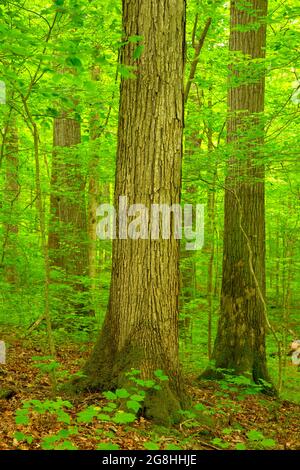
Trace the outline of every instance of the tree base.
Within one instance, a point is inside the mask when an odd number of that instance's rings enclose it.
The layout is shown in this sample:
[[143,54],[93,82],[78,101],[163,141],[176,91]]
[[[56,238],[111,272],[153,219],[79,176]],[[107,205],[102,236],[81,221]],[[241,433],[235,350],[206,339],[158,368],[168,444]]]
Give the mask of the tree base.
[[[167,365],[163,359],[157,361],[157,358],[164,358],[163,354],[155,354],[155,360],[149,353],[149,348],[136,342],[131,341],[122,351],[115,352],[110,344],[105,339],[102,341],[98,341],[91,356],[83,370],[84,376],[79,378],[77,377],[62,388],[67,393],[78,394],[86,392],[95,392],[114,391],[119,388],[123,388],[130,392],[133,387],[137,387],[146,392],[144,401],[142,404],[142,416],[160,425],[169,426],[180,421],[180,410],[188,405],[184,389],[182,386],[183,381],[179,369],[172,370],[170,366],[168,371],[165,367]],[[170,380],[156,381],[160,387],[159,391],[155,388],[136,384],[127,374],[134,370],[141,370],[141,378],[151,380],[155,370],[163,370],[164,374],[168,376]],[[150,365],[146,372],[144,365]],[[102,338],[106,338],[103,334]]]
[[[225,369],[224,371],[210,366],[202,372],[198,378],[198,381],[213,381],[217,382],[226,379],[227,374]],[[254,384],[260,385],[261,389],[260,391],[261,393],[274,398],[278,397],[278,392],[275,386],[268,380],[257,378],[252,378]],[[230,375],[237,375],[235,376],[243,375],[249,378],[249,374],[240,372],[241,373],[230,371]]]

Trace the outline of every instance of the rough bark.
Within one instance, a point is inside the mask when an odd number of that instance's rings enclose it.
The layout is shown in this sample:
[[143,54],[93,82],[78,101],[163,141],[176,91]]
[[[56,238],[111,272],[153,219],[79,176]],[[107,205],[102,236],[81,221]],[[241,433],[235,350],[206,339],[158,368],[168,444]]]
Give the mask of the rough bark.
[[17,253],[17,245],[16,241],[18,234],[18,225],[16,221],[16,209],[20,188],[18,177],[18,168],[19,164],[18,149],[18,133],[15,113],[12,111],[6,130],[5,148],[6,166],[5,195],[5,221],[3,247],[3,260],[5,257],[5,276],[8,283],[13,284],[17,283],[18,277],[15,260]]
[[85,302],[79,297],[78,301],[75,294],[82,293],[85,289],[83,278],[86,274],[88,265],[87,230],[85,199],[85,182],[78,147],[81,141],[80,122],[63,113],[61,117],[54,119],[53,141],[54,149],[52,163],[50,207],[51,215],[48,240],[51,266],[60,270],[62,281],[69,287],[68,296],[64,288],[64,309],[68,304],[74,311],[85,313],[87,309]]
[[[264,95],[265,83],[263,66],[256,59],[265,58],[267,0],[251,0],[246,8],[243,1],[231,1],[231,14],[230,51],[237,54],[231,65],[230,82],[228,94],[228,108],[229,114],[227,130],[229,148],[231,153],[226,180],[223,266],[220,317],[214,351],[215,364],[217,368],[231,369],[237,373],[250,373],[256,382],[261,379],[269,380],[267,371],[265,347],[266,321],[264,306],[259,294],[259,289],[265,299],[265,211],[264,166],[261,160],[263,144],[263,127],[262,116],[264,109]],[[251,267],[251,257],[253,261],[253,269],[260,289],[257,288]],[[248,246],[245,234],[247,235],[251,248]]]
[[[207,248],[209,255],[207,274],[207,293],[208,315],[208,357],[211,361],[212,353],[212,332],[213,310],[214,310],[213,303],[213,297],[214,295],[213,290],[214,270],[215,248],[216,208],[216,185],[218,169],[218,163],[214,162],[209,169],[212,174],[212,180],[211,185],[208,189],[207,194],[207,212],[208,216],[207,239]],[[208,150],[209,160],[211,163],[213,151],[213,131],[211,123],[209,122],[207,133],[208,141]],[[210,111],[212,107],[211,92],[211,88],[208,103]]]
[[[93,144],[92,147],[92,151],[90,156],[89,167],[88,196],[88,211],[87,228],[89,241],[88,252],[88,268],[92,291],[96,290],[97,262],[97,237],[96,233],[97,221],[97,208],[99,203],[100,187],[98,177],[99,153],[95,151]],[[99,138],[100,133],[99,122],[99,116],[96,109],[100,105],[98,103],[92,107],[92,111],[90,119],[90,138],[92,142]],[[99,67],[95,66],[92,68],[91,77],[93,81],[100,81],[100,71]]]
[[[130,42],[122,51],[122,64],[136,66],[135,79],[122,79],[121,85],[115,194],[115,206],[118,211],[118,199],[120,195],[128,197],[128,204],[141,203],[148,207],[154,203],[171,205],[180,201],[183,117],[183,87],[185,4],[184,0],[123,0],[123,27],[125,40],[132,36],[143,36],[144,50],[139,60],[134,59],[135,44]],[[84,369],[90,387],[101,389],[112,389],[124,383],[126,372],[133,368],[140,369],[142,377],[151,377],[156,369],[162,369],[169,377],[168,385],[145,402],[145,414],[161,422],[168,422],[174,410],[179,407],[183,395],[179,379],[180,373],[178,351],[179,242],[174,237],[173,228],[170,240],[115,239],[113,245],[112,276],[108,311],[97,343]]]

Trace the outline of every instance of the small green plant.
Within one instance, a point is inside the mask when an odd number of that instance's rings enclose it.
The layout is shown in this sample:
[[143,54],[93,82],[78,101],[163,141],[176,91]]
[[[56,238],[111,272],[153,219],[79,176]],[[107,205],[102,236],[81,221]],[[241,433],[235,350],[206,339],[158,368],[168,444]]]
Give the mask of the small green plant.
[[229,448],[230,444],[229,443],[225,441],[220,438],[215,438],[210,442],[214,445],[222,449],[226,449]]
[[120,448],[118,444],[115,444],[111,442],[103,442],[99,444],[98,443],[97,450],[119,450]]
[[157,442],[149,441],[144,443],[144,448],[147,450],[159,450],[160,448],[159,444]]
[[[22,407],[17,410],[15,416],[15,421],[17,425],[28,426],[35,414],[42,415],[50,415],[55,419],[57,423],[61,423],[65,427],[54,434],[43,437],[40,444],[42,449],[49,450],[53,449],[62,450],[74,450],[76,447],[71,440],[73,436],[80,432],[80,427],[91,423],[95,420],[99,422],[108,422],[120,425],[127,425],[134,422],[143,406],[147,391],[154,389],[157,390],[161,389],[160,383],[169,379],[161,370],[155,371],[153,380],[151,379],[144,380],[140,378],[140,371],[136,370],[132,370],[126,376],[132,384],[127,389],[121,388],[112,391],[104,392],[103,395],[107,400],[104,406],[89,406],[80,411],[74,416],[69,412],[73,407],[70,402],[62,399],[41,401],[37,400],[24,401]],[[43,373],[49,373],[60,365],[51,359],[53,358],[47,356],[38,358],[40,362],[37,366]],[[120,446],[110,441],[100,442],[97,448],[100,450],[116,450]],[[19,432],[15,437],[17,442],[26,442],[30,445],[33,441],[33,436]],[[103,433],[101,429],[101,438],[110,439],[114,438],[114,434]]]
[[[69,437],[78,433],[78,428],[71,425],[71,415],[65,410],[69,410],[72,408],[72,404],[68,401],[59,399],[54,401],[50,400],[41,401],[39,400],[34,400],[24,401],[22,406],[20,409],[16,410],[15,421],[17,425],[28,426],[34,414],[43,415],[52,415],[58,423],[62,423],[66,428],[59,431],[57,434],[44,437],[41,441],[41,448],[45,450],[57,449],[58,450],[66,450],[75,449],[75,447],[69,439]],[[27,435],[19,431],[14,435],[17,442],[25,441],[30,444],[32,443],[34,439],[32,435]]]
[[245,444],[243,443],[237,443],[235,447],[235,450],[247,450],[247,448]]
[[34,363],[33,365],[34,367],[39,369],[41,375],[49,375],[54,372],[56,372],[59,367],[60,367],[60,363],[56,361],[54,357],[49,355],[50,356],[34,356],[31,358]]
[[27,442],[25,443],[31,444],[32,443],[34,439],[33,436],[29,435],[25,435],[25,434],[19,431],[16,431],[14,434],[14,439],[18,442]]
[[276,442],[274,439],[270,438],[266,438],[260,431],[255,430],[251,430],[247,433],[247,437],[250,444],[252,448],[263,449],[271,449],[275,447],[276,446]]

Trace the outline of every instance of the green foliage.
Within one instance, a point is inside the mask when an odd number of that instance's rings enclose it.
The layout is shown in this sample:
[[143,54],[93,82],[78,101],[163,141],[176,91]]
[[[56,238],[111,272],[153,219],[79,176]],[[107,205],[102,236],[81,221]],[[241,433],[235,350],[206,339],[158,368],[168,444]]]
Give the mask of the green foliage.
[[140,59],[140,57],[141,57],[145,46],[144,45],[141,45],[137,46],[134,52],[133,57],[136,60]]
[[247,432],[247,437],[252,447],[260,449],[271,449],[275,447],[276,446],[276,442],[274,439],[265,437],[264,434],[259,431],[255,430],[249,430],[251,431]]
[[144,443],[144,446],[146,450],[159,450],[160,447],[159,446],[157,443],[149,441],[149,442]]
[[102,443],[98,444],[97,449],[98,450],[118,450],[121,448],[116,444],[108,442],[104,442],[106,443]]
[[32,443],[34,439],[33,437],[29,435],[25,435],[25,434],[19,431],[17,431],[16,433],[15,431],[14,437],[17,441],[21,442],[24,441],[30,444]]
[[246,450],[247,448],[245,444],[241,443],[237,443],[235,447],[236,450]]
[[93,406],[90,406],[81,411],[77,414],[77,422],[80,423],[85,423],[87,424],[93,421],[94,417],[98,416],[99,411],[100,410]]
[[136,415],[132,413],[126,412],[122,410],[118,410],[112,419],[114,423],[119,424],[126,424],[134,422],[136,419]]
[[222,449],[228,449],[230,446],[231,445],[227,442],[219,438],[215,438],[211,441],[212,443],[212,444]]
[[[102,406],[97,406],[91,405],[82,409],[73,416],[72,411],[73,406],[69,401],[60,399],[54,400],[32,400],[24,401],[22,407],[16,410],[15,419],[16,425],[29,426],[35,415],[52,415],[56,421],[65,427],[54,435],[45,436],[41,441],[41,448],[47,450],[55,449],[58,450],[75,450],[76,446],[72,442],[71,437],[80,433],[80,426],[84,426],[95,422],[112,423],[119,425],[127,425],[135,422],[138,414],[142,407],[146,396],[146,392],[157,387],[157,383],[168,380],[168,377],[160,370],[155,371],[155,380],[145,380],[139,379],[140,371],[136,370],[132,370],[127,375],[129,382],[133,383],[128,390],[124,388],[116,389],[115,392],[109,391],[102,393],[108,402]],[[102,442],[97,446],[98,450],[114,450],[120,448],[117,444],[110,442]],[[15,437],[17,441],[25,441],[29,444],[33,442],[33,437],[19,432]],[[48,357],[37,357],[43,366],[45,361],[49,361]],[[113,438],[114,435],[106,432],[104,437]]]

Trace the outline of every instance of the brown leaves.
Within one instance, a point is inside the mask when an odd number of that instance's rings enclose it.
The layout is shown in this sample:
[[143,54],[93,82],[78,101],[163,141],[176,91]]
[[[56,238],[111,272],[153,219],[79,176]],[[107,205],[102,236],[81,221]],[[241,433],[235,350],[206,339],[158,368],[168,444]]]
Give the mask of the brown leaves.
[[[226,396],[222,396],[219,386],[211,382],[205,382],[196,386],[190,385],[189,391],[194,403],[201,404],[213,414],[207,422],[203,421],[191,426],[182,424],[169,430],[154,428],[151,423],[142,417],[130,426],[122,426],[107,422],[100,422],[95,419],[91,423],[79,425],[79,433],[71,437],[72,442],[78,449],[89,450],[96,449],[100,442],[106,444],[112,443],[118,445],[120,449],[133,450],[142,449],[154,440],[158,448],[165,449],[171,446],[187,449],[214,449],[220,446],[230,449],[245,445],[250,448],[247,432],[257,430],[265,436],[274,439],[277,449],[300,449],[300,406],[287,401],[278,401],[257,395],[247,396],[243,401],[237,401],[236,393],[226,390]],[[64,424],[57,421],[56,417],[48,413],[44,414],[32,413],[29,426],[15,425],[15,413],[22,405],[22,401],[33,399],[42,400],[51,399],[50,383],[46,376],[41,376],[39,370],[32,365],[31,357],[37,354],[30,344],[15,343],[8,356],[8,364],[1,366],[0,387],[8,389],[12,386],[18,393],[9,400],[0,400],[0,450],[27,449],[40,449],[42,438],[56,434],[64,428]],[[82,352],[77,345],[60,347],[58,359],[64,369],[74,372],[80,369],[83,359]],[[90,405],[102,407],[106,400],[97,393],[77,397],[73,402],[73,407],[69,412],[74,422],[77,413]],[[33,438],[32,442],[20,439],[21,434],[16,434],[18,432]]]

